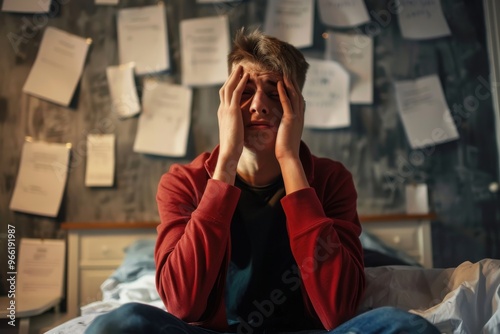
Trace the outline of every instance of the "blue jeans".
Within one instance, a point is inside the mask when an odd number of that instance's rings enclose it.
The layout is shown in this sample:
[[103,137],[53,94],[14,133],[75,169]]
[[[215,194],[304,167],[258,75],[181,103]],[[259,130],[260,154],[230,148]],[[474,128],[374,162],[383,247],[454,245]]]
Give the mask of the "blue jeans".
[[[108,313],[96,317],[86,330],[84,334],[135,334],[139,333],[156,334],[214,334],[218,332],[190,325],[170,314],[156,307],[138,303],[128,303]],[[344,323],[331,331],[321,330],[301,331],[295,333],[336,334],[411,334],[415,333],[422,334],[439,334],[438,330],[427,320],[417,315],[392,307],[381,307],[361,314]],[[248,328],[240,334],[272,333],[271,332]]]

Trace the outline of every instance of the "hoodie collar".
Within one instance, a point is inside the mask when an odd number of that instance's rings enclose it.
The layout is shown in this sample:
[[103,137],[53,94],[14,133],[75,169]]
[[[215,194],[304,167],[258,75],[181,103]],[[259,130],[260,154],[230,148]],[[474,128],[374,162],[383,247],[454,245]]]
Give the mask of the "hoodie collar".
[[[305,143],[301,140],[299,155],[309,184],[312,184],[314,177],[314,164],[313,157],[309,149]],[[210,155],[204,164],[206,170],[210,178],[212,178],[216,165],[218,159],[219,151],[219,145],[217,145],[210,154]]]

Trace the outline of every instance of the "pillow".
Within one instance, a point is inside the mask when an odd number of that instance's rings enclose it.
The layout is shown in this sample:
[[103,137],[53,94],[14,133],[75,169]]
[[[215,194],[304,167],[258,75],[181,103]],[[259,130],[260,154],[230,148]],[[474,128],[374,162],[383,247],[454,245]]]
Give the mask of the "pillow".
[[122,263],[114,272],[110,277],[111,278],[117,281],[117,283],[133,281],[146,274],[154,273],[155,271],[154,251],[156,240],[154,239],[140,239],[125,248],[125,256]]

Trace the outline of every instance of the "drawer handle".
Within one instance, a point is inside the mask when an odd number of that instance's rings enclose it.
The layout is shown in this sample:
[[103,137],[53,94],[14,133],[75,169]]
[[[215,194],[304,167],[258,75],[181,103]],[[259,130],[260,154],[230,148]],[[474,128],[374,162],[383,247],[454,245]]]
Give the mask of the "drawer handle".
[[393,237],[393,241],[395,244],[399,244],[401,241],[401,239],[399,235]]

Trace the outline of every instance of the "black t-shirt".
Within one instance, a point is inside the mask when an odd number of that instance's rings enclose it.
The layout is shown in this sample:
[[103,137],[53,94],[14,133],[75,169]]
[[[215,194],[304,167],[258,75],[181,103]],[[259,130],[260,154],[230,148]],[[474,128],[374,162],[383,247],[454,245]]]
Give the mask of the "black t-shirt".
[[256,331],[264,329],[283,330],[289,330],[312,329],[312,325],[305,312],[303,299],[299,282],[297,266],[292,254],[286,226],[286,219],[280,201],[285,193],[282,178],[265,187],[252,187],[238,178],[235,185],[242,190],[237,208],[232,220],[231,231],[231,258],[226,283],[226,309],[229,324],[234,328],[238,326],[250,327]]

